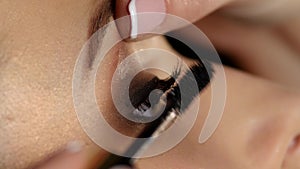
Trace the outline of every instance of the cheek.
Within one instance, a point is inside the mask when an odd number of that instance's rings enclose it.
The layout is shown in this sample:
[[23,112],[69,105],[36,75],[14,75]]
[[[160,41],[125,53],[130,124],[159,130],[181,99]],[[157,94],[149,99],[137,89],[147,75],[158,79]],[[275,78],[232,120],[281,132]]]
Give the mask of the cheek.
[[[123,134],[133,137],[135,136],[142,130],[143,126],[130,121],[123,117],[117,110],[113,101],[112,96],[111,90],[112,78],[115,72],[118,65],[122,59],[119,55],[123,56],[126,49],[123,43],[120,43],[110,50],[110,52],[104,58],[100,65],[99,65],[96,77],[95,91],[98,107],[105,119],[114,129]],[[125,92],[116,90],[120,97],[124,97],[120,94]],[[117,83],[118,87],[124,84]]]
[[[71,88],[71,83],[72,69],[69,71],[57,71],[55,70],[48,72],[40,68],[46,67],[52,64],[56,64],[52,61],[44,61],[43,59],[39,61],[35,60],[35,63],[39,66],[34,66],[29,63],[23,62],[21,64],[11,63],[6,66],[7,70],[2,73],[4,81],[1,85],[1,90],[3,90],[5,100],[1,104],[1,116],[0,120],[1,128],[0,136],[5,139],[0,140],[1,149],[0,156],[2,162],[5,162],[5,166],[9,168],[21,168],[46,157],[49,154],[60,149],[63,145],[72,140],[82,139],[88,141],[79,125],[73,108]],[[55,63],[65,68],[72,63],[66,62],[65,64]]]
[[4,21],[9,29],[1,29],[1,35],[5,35],[1,42],[1,50],[6,56],[4,60],[0,59],[0,131],[0,168],[10,168],[21,169],[36,162],[48,157],[48,155],[60,149],[68,142],[74,140],[81,140],[89,145],[91,142],[79,125],[73,106],[72,89],[72,79],[74,66],[79,52],[86,40],[88,28],[90,1],[79,1],[75,3],[71,3],[67,0],[63,1],[31,2],[29,1],[17,3],[6,2],[0,8],[1,16],[5,16]]
[[[45,158],[50,154],[59,149],[71,140],[83,140],[89,142],[79,125],[73,108],[72,95],[72,74],[77,55],[84,40],[84,35],[80,42],[74,43],[75,39],[71,37],[78,35],[70,35],[70,37],[59,36],[66,33],[58,32],[50,27],[51,35],[34,29],[34,33],[31,32],[22,34],[18,32],[11,34],[5,42],[16,42],[5,47],[8,60],[5,62],[5,66],[1,66],[0,90],[2,95],[0,109],[0,143],[1,147],[0,156],[0,168],[23,168]],[[27,23],[29,25],[34,26],[38,23]],[[61,44],[72,44],[64,47]]]

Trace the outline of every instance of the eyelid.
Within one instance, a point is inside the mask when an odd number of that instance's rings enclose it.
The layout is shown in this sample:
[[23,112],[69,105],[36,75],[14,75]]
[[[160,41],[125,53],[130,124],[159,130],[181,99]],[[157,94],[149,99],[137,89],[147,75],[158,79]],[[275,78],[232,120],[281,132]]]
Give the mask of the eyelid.
[[[165,49],[174,52],[168,45],[163,37],[155,37],[141,41],[135,42],[126,42],[122,41],[120,42],[122,47],[114,46],[115,50],[111,50],[110,54],[111,53],[110,57],[114,59],[118,58],[119,59],[119,63],[129,55],[133,52],[135,52],[141,49],[150,48],[154,48]],[[136,123],[131,122],[120,115],[120,113],[112,109],[106,111],[105,112],[109,113],[111,118],[110,118],[109,122],[111,122],[112,126],[117,126],[115,127],[120,130],[117,131],[128,133],[125,135],[130,135],[135,130],[136,132],[138,127],[140,129],[145,126],[144,125],[140,125]],[[145,84],[140,84],[142,89],[144,85],[148,86],[150,93],[154,88],[155,90],[155,84],[157,80],[155,76],[155,75],[152,74],[152,76],[146,77],[144,75],[141,77],[146,79],[141,81]],[[134,106],[137,107],[140,103],[145,101],[145,100],[148,96],[147,92],[141,94],[137,92],[137,94],[132,94],[131,98],[133,98],[132,100]],[[135,68],[132,67],[125,64],[125,65],[122,66],[126,68],[130,71],[128,72],[134,71]],[[106,38],[111,39],[111,36],[108,32],[105,39],[104,37],[104,43]],[[122,95],[118,93],[118,97],[122,98],[126,98],[121,96]],[[170,85],[161,83],[163,87],[164,86],[168,86]],[[104,66],[109,67],[108,65],[102,65]],[[122,85],[122,81],[119,85],[120,86]],[[114,104],[109,103],[113,106]],[[123,71],[126,72],[127,74],[127,71]],[[126,74],[125,77],[126,79]],[[146,84],[149,83],[151,84]]]

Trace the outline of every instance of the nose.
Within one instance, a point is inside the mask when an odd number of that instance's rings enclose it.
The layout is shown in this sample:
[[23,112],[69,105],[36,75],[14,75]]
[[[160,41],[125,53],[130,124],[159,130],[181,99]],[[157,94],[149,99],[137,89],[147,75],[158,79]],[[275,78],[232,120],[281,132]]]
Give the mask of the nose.
[[287,103],[287,109],[288,111],[284,117],[281,118],[285,119],[285,121],[286,125],[285,123],[286,128],[283,128],[281,132],[283,133],[281,137],[286,137],[285,139],[283,138],[284,141],[282,146],[285,152],[282,164],[282,168],[285,169],[299,169],[300,167],[300,97],[299,95],[295,95],[291,94],[293,95],[288,95]]
[[257,104],[259,110],[256,115],[251,126],[251,134],[248,141],[249,149],[248,148],[249,155],[252,155],[252,159],[254,159],[261,163],[264,168],[277,169],[300,169],[300,146],[299,148],[300,140],[300,96],[292,92],[281,91],[279,92],[270,94],[269,98],[262,102]]
[[[214,157],[213,153],[203,150],[207,146],[213,147],[215,151],[219,153],[218,161],[222,164],[225,163],[229,165],[225,169],[237,168],[250,169],[254,168],[261,169],[299,169],[300,163],[300,105],[300,94],[293,91],[287,90],[271,82],[262,80],[257,78],[232,71],[227,71],[227,92],[229,93],[226,100],[226,104],[222,120],[218,128],[212,137],[199,151],[204,152]],[[223,167],[218,165],[218,168]]]
[[290,146],[288,151],[285,157],[285,159],[283,165],[283,169],[299,169],[300,167],[300,161],[299,163],[300,157],[300,150],[299,152],[300,146],[300,139],[298,135],[293,141]]

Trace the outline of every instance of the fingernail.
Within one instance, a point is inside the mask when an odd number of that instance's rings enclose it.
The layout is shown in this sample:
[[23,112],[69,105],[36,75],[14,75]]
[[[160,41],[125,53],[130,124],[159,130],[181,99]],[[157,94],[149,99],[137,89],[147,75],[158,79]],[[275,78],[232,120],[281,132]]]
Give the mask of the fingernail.
[[[146,33],[150,32],[162,23],[165,17],[165,16],[161,14],[166,12],[166,9],[164,0],[131,0],[128,7],[130,16],[131,16],[131,30],[130,37],[133,39],[137,38],[137,35],[141,33]],[[155,13],[153,14],[148,14],[144,15],[141,13],[146,13],[148,12]],[[142,15],[137,15],[140,14]]]
[[129,2],[127,3],[121,1],[117,1],[116,4],[117,12],[116,17],[119,18],[127,15],[131,15],[129,17],[121,19],[120,21],[117,21],[117,25],[121,36],[123,39],[129,37],[132,39],[136,39],[139,34],[150,33],[157,27],[162,24],[165,18],[166,11],[166,7],[165,0],[126,0]]
[[82,151],[83,147],[84,144],[80,141],[72,141],[68,143],[65,149],[66,149],[67,152],[72,153],[77,153],[81,151]]
[[114,166],[109,169],[134,169],[128,166],[122,165],[117,165],[119,166]]

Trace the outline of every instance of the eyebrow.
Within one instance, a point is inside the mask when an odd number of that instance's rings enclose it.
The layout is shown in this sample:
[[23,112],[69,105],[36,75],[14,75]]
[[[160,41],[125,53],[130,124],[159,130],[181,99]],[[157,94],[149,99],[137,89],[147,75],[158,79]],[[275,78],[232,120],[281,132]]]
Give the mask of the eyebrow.
[[[88,35],[87,38],[91,40],[88,45],[89,45],[88,58],[88,67],[91,68],[95,59],[98,49],[101,44],[105,34],[105,31],[97,31],[101,28],[107,24],[110,20],[111,16],[113,16],[114,6],[114,0],[94,0],[93,4],[97,7],[92,11],[89,23]],[[92,37],[92,36],[96,36],[97,37]],[[96,34],[96,35],[93,34],[97,33]]]
[[114,6],[114,2],[111,2],[114,0],[93,0],[96,2],[94,3],[96,7],[92,13],[92,15],[90,19],[89,29],[88,33],[88,37],[92,36],[96,31],[107,23],[108,23],[110,18],[113,14]]

